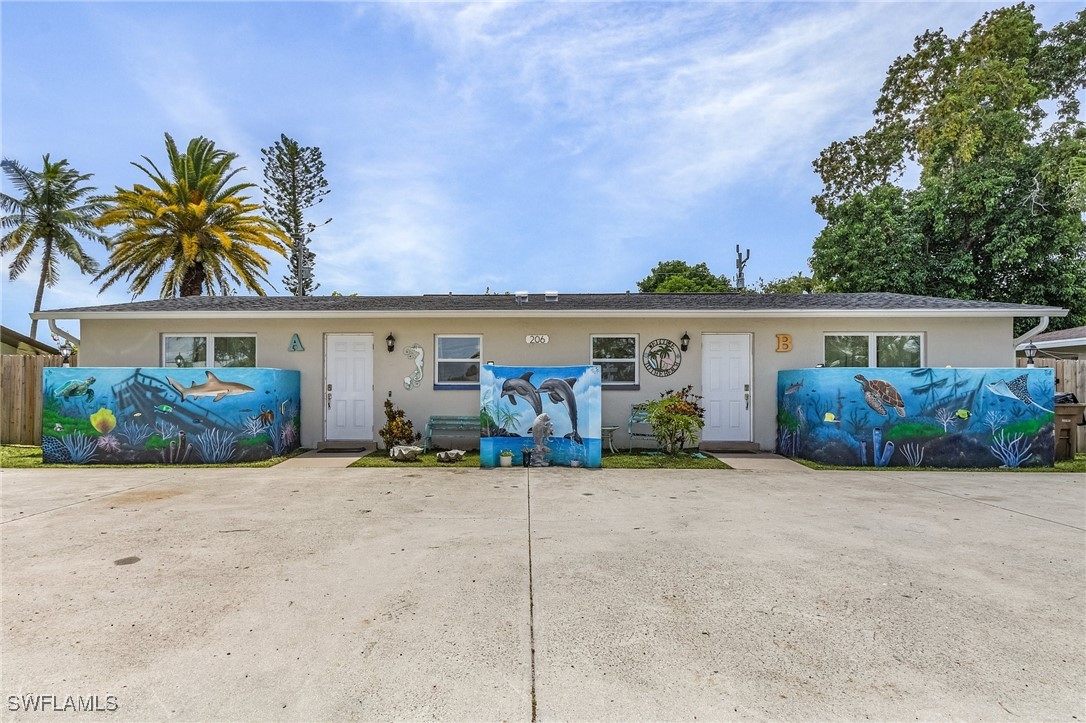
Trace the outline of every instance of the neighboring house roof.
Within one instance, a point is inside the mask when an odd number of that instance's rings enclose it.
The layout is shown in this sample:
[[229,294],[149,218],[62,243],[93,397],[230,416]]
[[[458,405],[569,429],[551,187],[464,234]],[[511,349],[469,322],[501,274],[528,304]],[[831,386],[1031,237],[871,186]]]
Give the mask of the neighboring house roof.
[[1035,343],[1050,342],[1069,342],[1077,344],[1086,343],[1086,325],[1072,328],[1039,334],[1032,339]]
[[6,347],[10,347],[15,350],[15,353],[28,354],[58,355],[59,351],[55,348],[37,340],[22,334],[5,326],[0,326],[0,344]]
[[1018,345],[1017,350],[1023,350],[1030,342],[1040,349],[1068,349],[1074,347],[1086,347],[1086,325],[1072,328],[1038,334],[1025,343]]
[[1068,310],[1056,307],[951,299],[887,293],[815,294],[701,293],[673,294],[633,293],[561,294],[548,301],[542,293],[532,293],[522,302],[514,294],[464,295],[370,296],[197,296],[42,311],[31,315],[39,319],[156,318],[334,316],[655,316],[887,316],[1066,316]]

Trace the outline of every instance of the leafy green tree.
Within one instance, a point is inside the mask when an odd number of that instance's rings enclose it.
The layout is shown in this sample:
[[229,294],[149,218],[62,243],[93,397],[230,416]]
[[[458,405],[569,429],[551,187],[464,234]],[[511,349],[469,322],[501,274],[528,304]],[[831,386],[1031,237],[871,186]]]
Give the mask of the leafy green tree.
[[121,229],[109,242],[110,262],[95,278],[104,281],[103,290],[124,279],[133,295],[142,294],[158,273],[163,272],[160,297],[227,294],[239,285],[259,295],[266,295],[261,282],[267,282],[268,261],[261,253],[262,249],[286,256],[291,239],[271,220],[259,213],[261,206],[240,193],[256,186],[250,183],[231,183],[241,168],[230,168],[238,154],[216,149],[212,141],[201,136],[191,140],[182,154],[168,132],[165,136],[169,177],[144,155],[146,166],[133,162],[152,182],[151,187],[137,184],[129,190],[117,187],[98,223],[101,228],[117,224]]
[[[290,273],[282,281],[292,294],[302,296],[310,294],[320,286],[312,281],[316,254],[309,249],[310,236],[318,226],[306,221],[303,214],[306,210],[323,201],[323,197],[329,193],[328,183],[323,174],[325,166],[319,147],[304,147],[282,133],[281,138],[272,146],[261,150],[264,161],[265,206],[271,216],[286,232],[293,242],[289,261]],[[319,225],[330,223],[330,218]]]
[[[105,238],[96,230],[95,221],[104,206],[92,197],[96,187],[81,185],[91,178],[91,174],[80,174],[65,160],[53,163],[46,153],[41,171],[33,171],[12,160],[5,159],[0,163],[11,184],[22,196],[17,198],[7,194],[0,194],[0,206],[4,214],[0,221],[0,227],[6,232],[0,241],[0,253],[15,253],[9,264],[9,279],[14,280],[28,268],[35,253],[41,249],[41,268],[33,311],[40,311],[45,287],[53,287],[59,282],[59,258],[64,257],[74,262],[82,273],[95,273],[98,269],[98,263],[85,252],[77,237],[103,242]],[[29,337],[34,338],[37,330],[37,320],[32,320]]]
[[725,292],[733,290],[730,280],[726,277],[713,275],[706,263],[702,262],[692,266],[681,260],[661,261],[652,270],[649,276],[637,283],[639,291],[645,293],[683,293],[706,292]]
[[801,271],[785,278],[766,280],[759,277],[754,290],[759,293],[767,293],[790,294],[815,293],[824,291],[823,286],[813,278],[805,275]]
[[[896,291],[952,297],[1058,305],[1072,309],[1072,315],[1055,325],[1074,325],[1086,322],[1086,226],[1083,222],[1083,181],[1077,175],[1086,153],[1086,130],[1079,116],[1079,94],[1086,85],[1086,11],[1046,32],[1036,23],[1031,6],[1021,4],[985,13],[966,33],[951,39],[942,30],[926,32],[915,40],[913,51],[892,63],[875,109],[875,124],[864,134],[829,145],[814,163],[824,188],[812,201],[828,223],[815,242],[811,265],[815,279],[832,291]],[[906,168],[919,166],[919,186],[913,190],[897,186]],[[1055,108],[1055,117],[1047,124],[1046,108]]]

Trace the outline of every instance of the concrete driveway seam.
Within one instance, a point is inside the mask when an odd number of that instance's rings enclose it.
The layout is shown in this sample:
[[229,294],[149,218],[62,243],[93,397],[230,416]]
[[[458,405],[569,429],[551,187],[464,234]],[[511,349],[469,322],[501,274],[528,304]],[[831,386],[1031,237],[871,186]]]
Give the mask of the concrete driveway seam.
[[48,509],[42,510],[8,520],[0,520],[0,525],[7,524],[24,520],[48,513],[82,504],[96,501],[111,496],[120,494],[145,487],[165,482],[168,480],[163,479],[108,492],[100,495],[88,497],[69,503]]
[[1086,532],[1086,528],[1073,525],[1049,518],[1031,514],[1020,510],[1016,510],[966,496],[955,494],[923,485],[921,485],[899,478],[893,478],[899,482],[920,489],[941,494],[961,500],[967,501],[1012,513],[1021,515],[1062,526],[1067,527],[1080,532]]

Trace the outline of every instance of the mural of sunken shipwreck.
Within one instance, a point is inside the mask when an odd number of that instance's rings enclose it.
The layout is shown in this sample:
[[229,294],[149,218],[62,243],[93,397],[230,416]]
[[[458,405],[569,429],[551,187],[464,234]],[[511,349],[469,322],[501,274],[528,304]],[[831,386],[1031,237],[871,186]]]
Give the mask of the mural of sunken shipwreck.
[[952,468],[1021,467],[1052,466],[1054,457],[1054,412],[1055,382],[1053,369],[979,368],[817,368],[783,371],[778,373],[778,453],[827,464],[854,466],[918,466]]
[[47,368],[43,370],[42,450],[44,463],[85,464],[126,464],[147,463],[170,464],[209,464],[256,461],[286,454],[299,446],[300,372],[261,368]]
[[480,453],[482,467],[498,467],[501,450],[513,451],[513,464],[523,464],[525,451],[529,452],[531,466],[547,466],[551,465],[601,467],[601,375],[599,366],[528,367],[483,365],[480,384],[481,406],[480,412],[481,428]]

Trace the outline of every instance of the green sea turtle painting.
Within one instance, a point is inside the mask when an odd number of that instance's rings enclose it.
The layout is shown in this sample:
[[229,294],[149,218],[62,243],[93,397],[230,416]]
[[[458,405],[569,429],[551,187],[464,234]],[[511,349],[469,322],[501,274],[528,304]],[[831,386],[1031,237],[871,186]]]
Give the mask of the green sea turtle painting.
[[92,375],[83,381],[70,380],[55,392],[55,397],[68,399],[81,396],[86,396],[88,402],[93,402],[94,398],[94,391],[92,386],[96,380]]
[[863,386],[864,399],[871,408],[880,415],[889,416],[886,407],[894,408],[900,416],[905,417],[905,406],[901,396],[895,387],[888,382],[881,380],[869,380],[861,374],[857,374],[853,378]]

